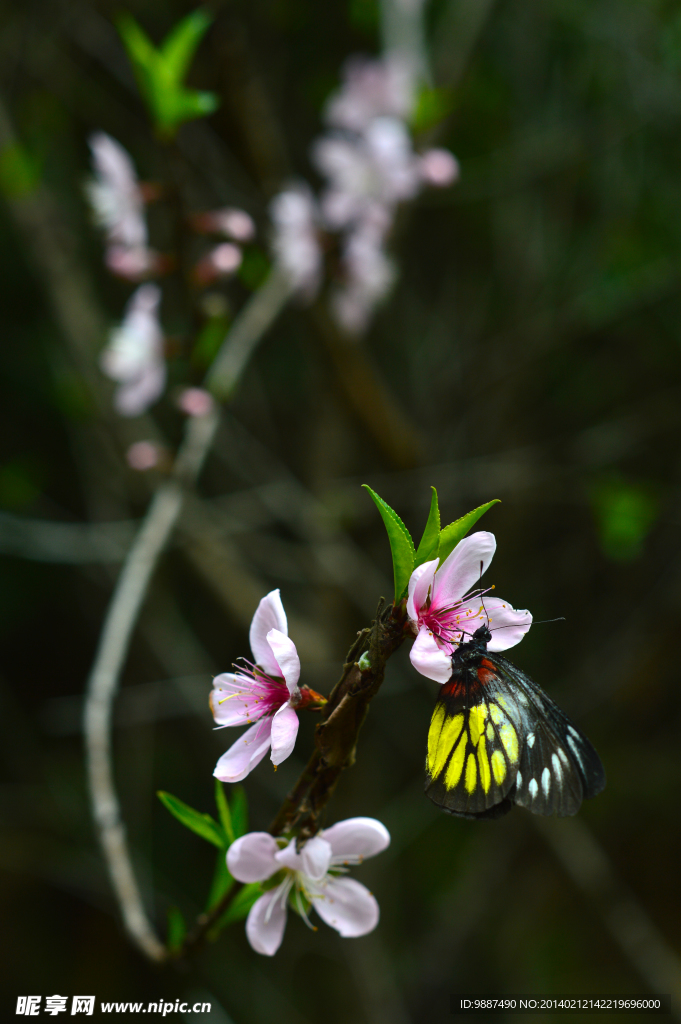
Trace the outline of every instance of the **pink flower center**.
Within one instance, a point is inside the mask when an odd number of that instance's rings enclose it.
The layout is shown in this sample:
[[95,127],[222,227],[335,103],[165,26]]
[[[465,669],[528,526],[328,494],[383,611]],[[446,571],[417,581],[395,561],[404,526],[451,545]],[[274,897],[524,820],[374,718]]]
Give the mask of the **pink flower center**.
[[282,705],[290,700],[290,692],[284,680],[269,676],[260,667],[241,659],[245,665],[234,666],[236,670],[236,679],[243,682],[243,690],[231,695],[238,698],[252,702],[251,713],[257,718],[274,715]]
[[473,624],[481,614],[486,615],[483,603],[476,609],[473,603],[493,588],[482,591],[476,591],[466,596],[449,608],[443,608],[432,606],[429,602],[420,609],[418,620],[419,626],[424,625],[430,630],[439,646],[449,654],[453,652],[454,647],[466,642],[472,635],[474,631]]

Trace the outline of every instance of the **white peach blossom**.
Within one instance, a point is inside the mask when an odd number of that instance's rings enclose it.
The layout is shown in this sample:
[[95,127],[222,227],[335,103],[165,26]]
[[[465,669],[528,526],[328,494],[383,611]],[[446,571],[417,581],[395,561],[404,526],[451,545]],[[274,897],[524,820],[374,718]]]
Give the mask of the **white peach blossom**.
[[373,930],[379,921],[379,904],[365,886],[345,876],[347,868],[386,849],[390,842],[390,834],[377,819],[358,817],[341,821],[308,840],[298,851],[295,838],[287,842],[263,832],[250,833],[233,842],[227,853],[227,865],[233,877],[244,883],[265,881],[281,873],[281,880],[261,896],[251,908],[246,924],[248,942],[256,952],[271,956],[277,951],[283,939],[287,915],[287,906],[290,900],[309,926],[308,909],[312,909],[343,937],[359,937]]

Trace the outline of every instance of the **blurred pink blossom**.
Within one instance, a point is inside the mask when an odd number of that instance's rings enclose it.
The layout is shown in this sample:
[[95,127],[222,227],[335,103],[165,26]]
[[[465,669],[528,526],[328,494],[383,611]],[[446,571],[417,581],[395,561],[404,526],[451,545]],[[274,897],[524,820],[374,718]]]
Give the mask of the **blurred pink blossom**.
[[105,264],[110,271],[117,276],[133,282],[138,282],[151,274],[159,272],[162,268],[162,262],[157,253],[147,248],[129,248],[119,245],[109,245],[105,252]]
[[448,150],[440,148],[433,148],[422,154],[420,161],[420,172],[422,180],[427,184],[436,187],[446,187],[458,181],[460,174],[460,168],[457,160]]
[[159,398],[164,389],[166,381],[166,369],[163,353],[163,336],[158,316],[158,311],[161,295],[160,289],[154,284],[144,284],[137,289],[127,304],[122,323],[111,331],[109,343],[100,355],[100,366],[105,374],[120,384],[114,396],[114,406],[120,414],[126,416],[140,415]]
[[194,271],[196,278],[200,284],[205,285],[211,283],[220,277],[230,276],[236,272],[241,264],[243,257],[241,249],[236,244],[225,242],[215,247],[197,263]]
[[132,444],[128,449],[126,455],[126,459],[131,468],[140,471],[146,471],[158,465],[161,456],[161,452],[157,445],[152,442],[144,440]]
[[323,261],[319,237],[320,216],[316,201],[308,186],[304,182],[292,184],[273,198],[269,207],[273,226],[272,247],[277,260],[297,291],[310,300],[314,297],[321,283]]
[[235,208],[224,208],[196,215],[192,220],[198,230],[207,233],[222,234],[236,241],[243,242],[251,241],[255,237],[256,231],[256,226],[251,216],[243,210]]
[[185,414],[195,417],[206,416],[212,409],[215,402],[209,392],[202,388],[196,387],[193,387],[183,390],[178,399],[178,406]]

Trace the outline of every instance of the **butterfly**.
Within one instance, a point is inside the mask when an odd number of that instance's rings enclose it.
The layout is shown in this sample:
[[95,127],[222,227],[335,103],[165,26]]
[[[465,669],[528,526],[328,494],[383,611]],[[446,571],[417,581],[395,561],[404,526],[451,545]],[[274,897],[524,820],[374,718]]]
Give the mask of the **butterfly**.
[[536,814],[566,816],[577,813],[583,799],[594,797],[603,790],[606,781],[604,768],[592,744],[535,682],[506,659],[486,649],[492,635],[487,625],[482,626],[452,654],[452,674],[442,688],[432,716],[428,737],[426,793],[433,802],[453,815],[471,819],[491,819],[503,816],[515,803]]

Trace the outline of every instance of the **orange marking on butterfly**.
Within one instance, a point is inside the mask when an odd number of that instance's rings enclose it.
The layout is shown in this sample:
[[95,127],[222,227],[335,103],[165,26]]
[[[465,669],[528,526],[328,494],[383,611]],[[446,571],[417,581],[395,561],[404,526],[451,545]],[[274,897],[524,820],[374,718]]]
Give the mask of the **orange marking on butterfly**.
[[495,667],[492,662],[483,657],[477,670],[478,681],[483,685],[487,685],[497,676]]

